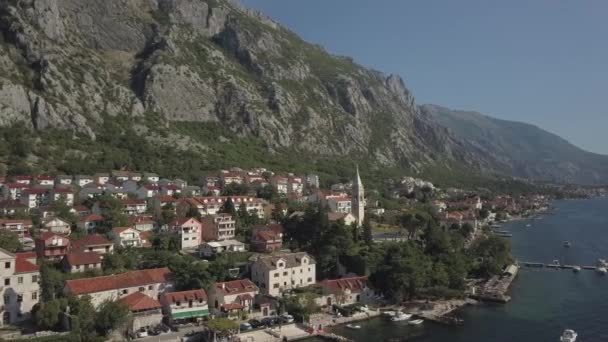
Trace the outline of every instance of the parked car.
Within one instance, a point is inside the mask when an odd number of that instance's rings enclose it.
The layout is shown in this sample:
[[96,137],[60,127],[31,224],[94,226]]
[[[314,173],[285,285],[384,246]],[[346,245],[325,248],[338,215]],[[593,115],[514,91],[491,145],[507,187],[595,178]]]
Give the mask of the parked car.
[[143,328],[137,332],[137,337],[140,338],[147,337],[149,336],[147,331]]
[[294,321],[294,317],[292,315],[286,314],[284,314],[280,316],[280,320],[284,323],[293,323]]
[[252,330],[253,328],[251,324],[249,323],[241,323],[240,325],[240,329],[241,331],[245,331]]
[[262,319],[261,322],[264,326],[270,327],[275,325],[276,324],[276,320],[275,319],[271,317],[269,317]]
[[253,327],[251,328],[256,329],[264,326],[264,324],[260,321],[256,319],[252,319],[247,322]]

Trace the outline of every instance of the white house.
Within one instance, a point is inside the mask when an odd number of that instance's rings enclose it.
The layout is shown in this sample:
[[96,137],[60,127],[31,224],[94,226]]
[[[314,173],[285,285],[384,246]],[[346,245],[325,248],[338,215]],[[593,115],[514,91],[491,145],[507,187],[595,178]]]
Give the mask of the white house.
[[1,309],[2,319],[0,322],[0,326],[12,324],[29,319],[31,310],[39,301],[40,294],[39,279],[40,279],[39,268],[36,264],[36,253],[18,253],[14,254],[0,248],[0,278],[2,281],[0,288],[0,294],[3,299]]
[[114,227],[110,233],[113,240],[117,246],[126,247],[145,247],[146,243],[145,239],[142,239],[141,235],[142,233],[132,228],[128,227]]
[[58,217],[50,217],[43,220],[42,224],[42,228],[48,231],[59,234],[69,235],[71,232],[71,224],[65,220]]
[[316,281],[316,275],[315,260],[306,253],[302,252],[300,253],[285,253],[267,256],[260,256],[251,266],[252,279],[255,284],[260,287],[261,292],[273,296],[279,296],[286,290],[313,285]]
[[242,252],[246,251],[245,244],[239,241],[230,239],[232,240],[209,241],[201,245],[199,251],[200,255],[206,257],[210,257],[214,255],[222,253],[237,252]]
[[210,314],[209,310],[207,293],[202,289],[198,289],[189,291],[171,292],[162,294],[160,298],[161,303],[166,316],[170,322],[189,320],[202,318],[207,316]]
[[213,313],[217,316],[228,316],[235,315],[242,316],[239,314],[251,312],[252,311],[255,297],[259,294],[259,288],[248,279],[242,279],[225,282],[214,283],[208,292],[209,302],[212,306]]
[[139,292],[153,298],[157,298],[164,292],[171,291],[174,287],[174,282],[173,275],[169,269],[165,268],[147,269],[134,271],[106,276],[69,280],[65,280],[64,294],[69,295],[81,296],[90,295],[92,304],[97,307],[106,300],[115,301],[128,296],[134,293]]

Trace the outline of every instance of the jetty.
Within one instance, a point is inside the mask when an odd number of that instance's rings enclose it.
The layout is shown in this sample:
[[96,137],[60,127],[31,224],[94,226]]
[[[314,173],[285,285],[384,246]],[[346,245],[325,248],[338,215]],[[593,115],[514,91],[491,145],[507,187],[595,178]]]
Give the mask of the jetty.
[[539,262],[524,261],[518,263],[525,267],[534,268],[538,268],[561,269],[569,269],[571,270],[577,268],[577,267],[583,270],[597,270],[598,268],[597,266],[585,265],[575,265],[565,264],[547,263]]

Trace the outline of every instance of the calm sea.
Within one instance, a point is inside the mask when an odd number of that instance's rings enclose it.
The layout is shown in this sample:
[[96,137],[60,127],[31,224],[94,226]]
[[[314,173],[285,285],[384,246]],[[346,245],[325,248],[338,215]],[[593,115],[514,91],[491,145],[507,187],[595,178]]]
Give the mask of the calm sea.
[[[402,323],[394,323],[378,319],[359,323],[363,329],[355,331],[342,327],[334,327],[335,332],[358,341],[383,341],[400,336],[403,340],[436,342],[441,341],[459,342],[494,341],[525,342],[558,341],[562,331],[567,327],[576,330],[580,336],[577,342],[608,341],[608,276],[601,276],[592,271],[584,270],[577,274],[569,270],[559,270],[523,268],[511,289],[512,301],[506,305],[492,305],[486,304],[464,308],[461,313],[465,321],[464,327],[451,327],[425,322],[422,326],[412,327]],[[556,259],[567,264],[592,265],[599,258],[608,259],[608,199],[558,201],[553,204],[557,209],[554,213],[539,219],[517,221],[506,224],[502,228],[513,232],[512,245],[513,254],[519,261],[535,261],[549,263]],[[570,241],[573,245],[569,248],[563,247],[563,241]]]

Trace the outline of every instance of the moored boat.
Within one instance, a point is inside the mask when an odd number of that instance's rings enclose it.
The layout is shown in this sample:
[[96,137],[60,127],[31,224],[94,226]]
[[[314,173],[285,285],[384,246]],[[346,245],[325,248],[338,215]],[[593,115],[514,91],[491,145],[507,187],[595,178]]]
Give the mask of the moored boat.
[[410,325],[419,325],[423,323],[425,321],[421,319],[414,319],[416,320],[412,320],[407,323]]
[[564,241],[563,246],[567,248],[569,248],[571,245],[572,244],[568,241]]
[[382,314],[383,317],[390,318],[394,317],[396,314],[396,312],[394,311],[383,311]]
[[573,272],[577,273],[581,271],[581,267],[579,266],[575,266],[572,268]]
[[601,275],[606,275],[608,273],[608,269],[605,267],[599,267],[595,270]]
[[357,330],[361,329],[361,326],[358,325],[348,324],[345,326],[350,329]]
[[396,315],[391,318],[391,321],[395,322],[400,321],[404,321],[409,320],[412,316],[411,314],[401,313],[403,312],[398,312]]
[[570,329],[565,329],[560,338],[560,342],[575,342],[576,340],[578,335],[577,334],[574,330]]

